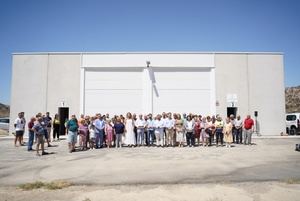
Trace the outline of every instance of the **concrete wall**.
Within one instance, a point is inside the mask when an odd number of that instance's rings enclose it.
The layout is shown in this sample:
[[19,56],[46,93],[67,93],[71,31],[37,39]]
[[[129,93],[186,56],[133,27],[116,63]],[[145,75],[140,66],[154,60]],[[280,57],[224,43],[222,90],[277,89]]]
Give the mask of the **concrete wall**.
[[13,55],[12,76],[11,103],[11,108],[10,119],[11,123],[10,128],[10,133],[14,132],[13,125],[14,120],[17,118],[17,114],[22,111],[25,112],[25,116],[27,123],[31,117],[40,112],[44,113],[48,111],[53,115],[58,111],[57,109],[60,105],[61,101],[65,99],[66,106],[70,107],[70,114],[79,114],[80,88],[80,55],[78,54],[71,55],[39,54],[35,55]]
[[[230,105],[225,98],[229,94],[236,94],[238,101],[236,105],[238,108],[238,112],[243,118],[248,114],[253,115],[254,111],[258,111],[259,115],[258,118],[260,133],[264,135],[279,135],[279,133],[285,131],[285,110],[284,87],[284,79],[283,56],[280,54],[240,53],[190,54],[139,54],[115,54],[120,59],[113,59],[113,54],[94,54],[84,53],[82,58],[80,53],[46,53],[44,54],[21,54],[13,55],[12,83],[11,102],[11,133],[13,130],[13,124],[18,112],[24,111],[27,121],[38,112],[44,113],[48,110],[53,116],[63,99],[70,110],[70,114],[80,114],[81,103],[84,89],[82,72],[84,67],[94,68],[105,67],[123,67],[130,67],[135,66],[144,67],[146,60],[151,60],[151,66],[176,67],[183,65],[182,67],[212,67],[215,83],[210,85],[216,90],[216,100],[219,104],[216,108],[216,114],[226,117],[226,109]],[[162,56],[169,58],[168,66]],[[136,56],[137,60],[133,60]]]
[[249,113],[254,119],[254,111],[258,111],[258,130],[263,135],[279,135],[280,133],[285,131],[285,109],[284,86],[283,56],[279,54],[225,54],[216,54],[215,58],[216,72],[216,100],[220,103],[217,107],[217,113],[224,117],[226,116],[228,106],[230,106],[226,99],[227,94],[237,94],[238,101],[235,106],[238,107],[238,113],[243,118]]
[[83,53],[82,62],[82,67],[119,67],[117,68],[124,67],[146,67],[146,60],[151,62],[150,66],[155,67],[189,67],[214,67],[214,54],[210,53],[177,53],[172,53]]
[[60,107],[63,100],[64,100],[67,107],[69,107],[69,114],[79,115],[80,113],[80,54],[68,55],[60,55],[50,54],[49,57],[48,81],[47,100],[47,110],[53,115],[58,112],[58,107]]
[[45,102],[46,94],[47,77],[47,73],[48,55],[14,55],[13,58],[12,77],[11,98],[10,121],[10,133],[14,132],[13,125],[14,121],[17,117],[17,114],[22,111],[25,112],[25,116],[28,123],[30,116],[37,113],[46,111],[46,100]]
[[248,56],[248,63],[249,85],[249,109],[253,114],[253,111],[258,111],[258,120],[260,132],[264,135],[278,135],[282,132],[285,132],[285,107],[284,80],[283,55],[257,55],[253,54]]
[[224,118],[227,114],[227,107],[231,105],[226,101],[227,94],[237,94],[238,101],[235,106],[238,107],[238,112],[242,117],[249,113],[248,104],[248,94],[247,71],[247,54],[215,54],[215,63],[216,67],[215,69],[216,91],[216,99],[219,103],[219,106],[216,107],[217,114],[219,114]]

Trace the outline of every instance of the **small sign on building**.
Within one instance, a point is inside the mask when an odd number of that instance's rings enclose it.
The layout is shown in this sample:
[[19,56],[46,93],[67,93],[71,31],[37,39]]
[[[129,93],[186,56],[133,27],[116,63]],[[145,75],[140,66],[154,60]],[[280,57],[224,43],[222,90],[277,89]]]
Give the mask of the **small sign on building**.
[[232,106],[233,108],[238,101],[237,94],[227,94],[226,99],[228,104],[229,103],[231,104],[231,108]]

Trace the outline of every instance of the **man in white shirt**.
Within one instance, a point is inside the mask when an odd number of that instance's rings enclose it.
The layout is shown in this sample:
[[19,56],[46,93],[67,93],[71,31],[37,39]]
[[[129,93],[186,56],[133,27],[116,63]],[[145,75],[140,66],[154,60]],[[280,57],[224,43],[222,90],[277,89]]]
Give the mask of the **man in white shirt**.
[[242,133],[243,121],[240,116],[241,115],[238,115],[234,122],[234,127],[235,127],[234,131],[235,141],[236,144],[242,144]]
[[138,119],[135,121],[135,125],[137,128],[137,145],[139,146],[144,145],[144,132],[146,124],[146,122],[143,118],[143,116],[144,115],[140,114]]
[[156,145],[159,146],[163,147],[164,144],[163,143],[164,127],[164,123],[161,118],[161,115],[157,115],[157,117],[154,123],[155,131],[156,141]]
[[18,117],[15,121],[14,124],[16,134],[14,143],[15,147],[18,140],[19,141],[19,145],[22,146],[22,140],[25,128],[25,120],[23,116],[22,117],[22,113],[20,113],[19,112]]
[[174,133],[175,135],[174,130],[175,121],[172,118],[172,116],[170,112],[168,115],[168,119],[167,117],[165,121],[166,133],[166,145],[168,146],[172,146],[172,148],[175,144],[175,142],[174,137],[175,139]]

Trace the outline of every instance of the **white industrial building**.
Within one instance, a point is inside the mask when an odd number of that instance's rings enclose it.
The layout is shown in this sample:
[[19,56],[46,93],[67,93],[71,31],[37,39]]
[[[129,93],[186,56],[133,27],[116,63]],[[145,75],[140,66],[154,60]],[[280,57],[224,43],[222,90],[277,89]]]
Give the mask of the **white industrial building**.
[[69,113],[78,115],[82,114],[91,115],[95,113],[125,114],[129,111],[133,113],[142,114],[167,112],[190,113],[200,114],[204,116],[218,114],[225,118],[228,112],[235,110],[244,118],[248,113],[254,117],[254,112],[258,111],[259,132],[263,135],[278,135],[285,130],[284,66],[282,53],[256,52],[139,52],[111,52],[89,53],[49,52],[51,53],[13,53],[11,104],[11,123],[17,116],[18,112],[24,111],[27,121],[38,112],[44,113],[48,110],[53,116],[62,104],[69,109]]

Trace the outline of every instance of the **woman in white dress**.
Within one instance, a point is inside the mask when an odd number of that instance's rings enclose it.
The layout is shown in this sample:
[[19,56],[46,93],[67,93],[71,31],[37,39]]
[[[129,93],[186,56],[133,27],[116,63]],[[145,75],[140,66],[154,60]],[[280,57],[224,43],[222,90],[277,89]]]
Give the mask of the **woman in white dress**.
[[134,131],[134,124],[131,113],[129,111],[126,116],[125,125],[125,144],[129,146],[134,147],[136,143],[136,141]]

